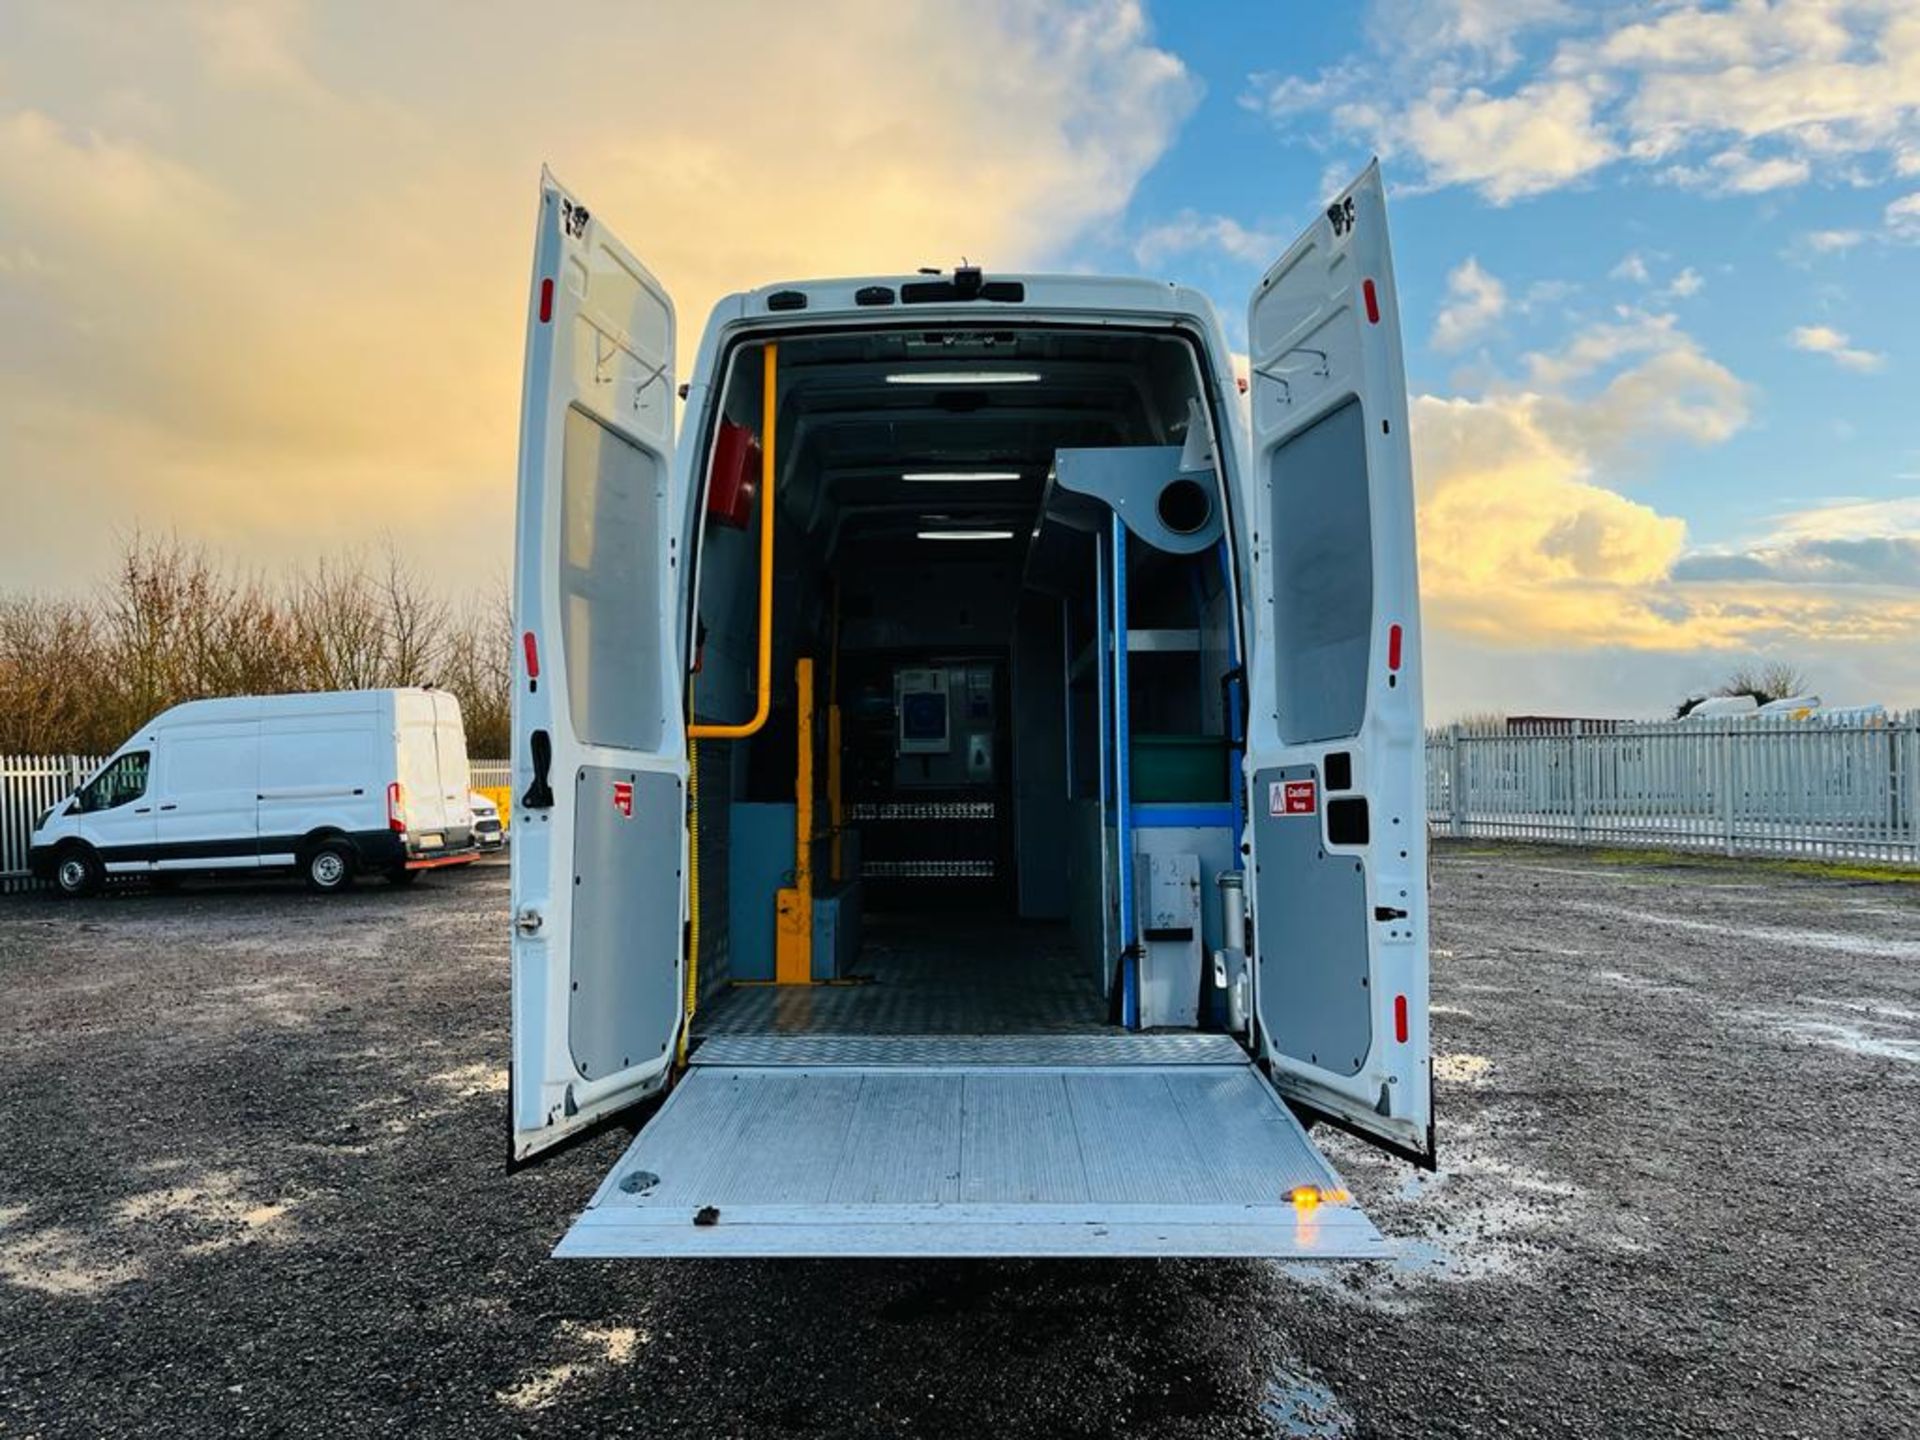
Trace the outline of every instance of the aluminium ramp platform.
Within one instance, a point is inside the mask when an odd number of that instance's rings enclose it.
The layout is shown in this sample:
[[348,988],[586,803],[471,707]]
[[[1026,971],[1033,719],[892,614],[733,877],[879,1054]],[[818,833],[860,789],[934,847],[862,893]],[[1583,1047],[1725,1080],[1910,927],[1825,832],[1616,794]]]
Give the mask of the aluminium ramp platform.
[[[618,1163],[554,1253],[562,1257],[859,1257],[1258,1256],[1304,1260],[1388,1257],[1387,1243],[1346,1195],[1339,1178],[1241,1049],[1226,1036],[1109,1034],[1021,1037],[721,1036],[703,1043],[682,1081]],[[1328,1196],[1319,1204],[1294,1204],[1299,1186]]]

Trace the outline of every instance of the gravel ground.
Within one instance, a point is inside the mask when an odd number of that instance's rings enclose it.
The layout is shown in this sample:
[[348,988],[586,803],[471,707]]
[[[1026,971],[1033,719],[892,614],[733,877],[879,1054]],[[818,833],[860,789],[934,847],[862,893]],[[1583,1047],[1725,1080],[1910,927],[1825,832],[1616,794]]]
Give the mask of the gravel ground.
[[1756,867],[1624,864],[1559,851],[1450,849],[1437,858],[1434,989],[1443,1171],[1425,1178],[1337,1136],[1326,1141],[1368,1211],[1405,1246],[1399,1263],[1298,1274],[1260,1263],[557,1263],[545,1254],[626,1143],[612,1132],[514,1178],[502,1174],[507,884],[500,864],[328,900],[269,884],[130,894],[65,906],[40,898],[0,900],[0,1434],[398,1433],[476,1435],[587,1432],[682,1436],[1855,1435],[1920,1434],[1920,1172],[1912,1132],[1920,1095],[1920,886],[1808,878]]

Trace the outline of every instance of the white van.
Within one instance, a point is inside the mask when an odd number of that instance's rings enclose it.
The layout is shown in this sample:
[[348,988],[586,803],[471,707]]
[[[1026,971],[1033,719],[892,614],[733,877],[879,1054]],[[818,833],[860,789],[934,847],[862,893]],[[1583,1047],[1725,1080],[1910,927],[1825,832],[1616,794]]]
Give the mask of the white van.
[[296,869],[316,892],[335,892],[349,887],[357,873],[379,873],[398,884],[410,883],[420,869],[474,860],[465,736],[457,700],[445,691],[409,688],[198,700],[171,707],[137,731],[74,796],[44,816],[31,838],[32,871],[70,897],[94,892],[108,875],[170,877],[181,873],[273,869]]
[[948,272],[774,285],[720,301],[675,406],[675,312],[666,292],[586,206],[543,177],[528,322],[517,539],[510,1156],[517,1164],[649,1098],[662,1102],[556,1250],[561,1256],[1260,1255],[1315,1259],[1379,1256],[1385,1244],[1306,1133],[1327,1123],[1429,1167],[1433,1158],[1419,604],[1403,363],[1378,166],[1333,201],[1254,289],[1247,320],[1251,384],[1237,383],[1221,322],[1199,292],[1141,279]]

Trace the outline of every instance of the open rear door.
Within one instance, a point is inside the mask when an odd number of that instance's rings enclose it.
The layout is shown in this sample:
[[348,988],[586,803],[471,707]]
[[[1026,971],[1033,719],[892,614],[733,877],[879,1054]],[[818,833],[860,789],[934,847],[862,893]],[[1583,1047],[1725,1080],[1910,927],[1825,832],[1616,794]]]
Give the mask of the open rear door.
[[586,208],[543,173],[528,323],[519,477],[515,601],[520,639],[513,707],[512,1159],[526,1158],[665,1085],[680,1013],[686,773],[681,691],[672,626],[678,560],[668,519],[673,433],[674,312],[667,293]]
[[1250,305],[1252,467],[1248,487],[1255,579],[1248,757],[1256,991],[1262,1055],[1288,1099],[1422,1163],[1433,1162],[1423,746],[1415,523],[1403,357],[1378,162],[1336,199],[1261,280]]

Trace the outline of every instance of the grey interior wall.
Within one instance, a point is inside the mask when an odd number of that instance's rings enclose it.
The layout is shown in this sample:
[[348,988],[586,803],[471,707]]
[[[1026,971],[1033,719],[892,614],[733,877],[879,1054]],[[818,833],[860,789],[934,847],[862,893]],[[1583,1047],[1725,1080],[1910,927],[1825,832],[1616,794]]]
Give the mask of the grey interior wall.
[[1058,919],[1067,916],[1067,858],[1069,831],[1065,777],[1064,655],[1058,601],[1030,595],[1018,613],[1012,655],[1012,732],[1013,794],[1019,915],[1027,919]]
[[912,563],[888,564],[861,563],[843,582],[841,640],[843,650],[911,648],[926,651],[1007,645],[1019,596],[1020,576],[1008,564],[985,562],[928,563],[918,559]]
[[697,764],[700,816],[698,851],[700,874],[699,997],[704,1004],[733,979],[731,960],[732,941],[729,902],[730,884],[729,865],[735,744],[708,741],[697,744]]

